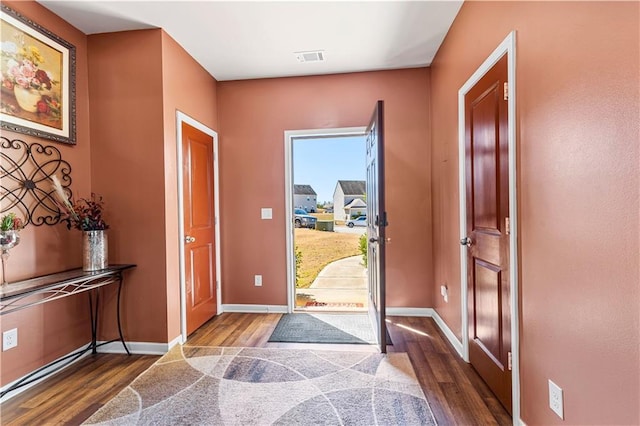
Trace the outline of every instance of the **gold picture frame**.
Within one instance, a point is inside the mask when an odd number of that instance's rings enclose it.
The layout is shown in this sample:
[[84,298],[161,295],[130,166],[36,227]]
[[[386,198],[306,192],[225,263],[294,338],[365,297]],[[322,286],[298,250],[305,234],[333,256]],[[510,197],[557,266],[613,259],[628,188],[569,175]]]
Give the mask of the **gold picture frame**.
[[3,129],[74,145],[76,141],[76,97],[75,82],[76,54],[74,46],[41,26],[3,4],[0,13],[0,125]]

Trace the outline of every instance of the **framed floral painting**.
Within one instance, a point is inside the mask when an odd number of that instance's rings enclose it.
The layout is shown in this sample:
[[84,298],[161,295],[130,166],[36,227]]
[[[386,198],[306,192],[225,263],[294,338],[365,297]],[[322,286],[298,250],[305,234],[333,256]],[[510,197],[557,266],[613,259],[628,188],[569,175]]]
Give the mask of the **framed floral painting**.
[[76,144],[75,75],[75,47],[51,32],[6,6],[2,4],[0,20],[0,69],[1,75],[0,124],[3,129],[71,144]]

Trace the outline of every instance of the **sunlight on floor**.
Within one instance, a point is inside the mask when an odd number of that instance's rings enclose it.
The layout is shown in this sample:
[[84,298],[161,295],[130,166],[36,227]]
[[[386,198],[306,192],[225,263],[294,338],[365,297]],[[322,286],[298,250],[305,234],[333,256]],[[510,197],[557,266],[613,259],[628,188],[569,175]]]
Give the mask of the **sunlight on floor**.
[[394,325],[401,328],[411,332],[414,333],[418,334],[422,336],[431,337],[430,335],[424,332],[405,325],[395,323],[388,319],[385,320],[385,321]]

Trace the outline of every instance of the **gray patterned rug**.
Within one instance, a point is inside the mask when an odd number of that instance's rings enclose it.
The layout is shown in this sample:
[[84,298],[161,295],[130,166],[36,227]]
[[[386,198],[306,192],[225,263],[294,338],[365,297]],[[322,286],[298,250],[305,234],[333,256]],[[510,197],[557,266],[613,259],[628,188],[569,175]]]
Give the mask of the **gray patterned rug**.
[[378,354],[365,352],[304,350],[264,348],[198,347],[177,345],[108,403],[87,420],[86,424],[143,425],[435,425],[435,421],[407,355],[403,353]]

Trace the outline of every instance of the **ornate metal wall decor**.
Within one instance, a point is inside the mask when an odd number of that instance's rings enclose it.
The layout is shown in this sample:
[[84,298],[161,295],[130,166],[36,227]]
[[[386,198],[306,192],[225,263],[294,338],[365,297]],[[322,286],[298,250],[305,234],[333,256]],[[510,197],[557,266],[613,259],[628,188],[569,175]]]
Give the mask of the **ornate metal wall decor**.
[[1,213],[17,209],[22,213],[26,224],[30,223],[35,226],[48,225],[54,225],[60,222],[63,214],[55,200],[54,190],[52,186],[51,176],[57,175],[68,198],[72,199],[71,182],[71,167],[69,163],[62,159],[61,153],[55,146],[45,145],[35,142],[30,144],[18,139],[10,140],[5,137],[0,137],[1,144],[0,161],[0,199]]

